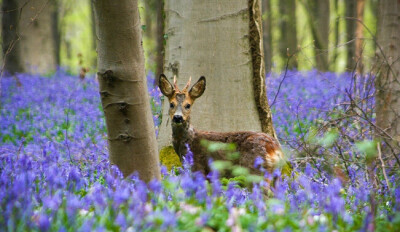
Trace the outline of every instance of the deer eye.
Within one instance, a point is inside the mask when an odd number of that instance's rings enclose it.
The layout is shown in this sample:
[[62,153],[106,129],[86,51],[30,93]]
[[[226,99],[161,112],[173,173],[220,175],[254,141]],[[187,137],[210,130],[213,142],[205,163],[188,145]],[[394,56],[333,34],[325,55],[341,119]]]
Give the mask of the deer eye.
[[190,109],[191,105],[189,104],[188,103],[185,107],[186,109]]
[[172,103],[170,103],[170,108],[174,108],[174,104]]

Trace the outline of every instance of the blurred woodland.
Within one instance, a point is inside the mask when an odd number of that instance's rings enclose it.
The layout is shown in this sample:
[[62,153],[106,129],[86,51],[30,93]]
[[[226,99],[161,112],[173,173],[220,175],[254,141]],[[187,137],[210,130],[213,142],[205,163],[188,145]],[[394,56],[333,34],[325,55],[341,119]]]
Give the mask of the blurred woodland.
[[[289,57],[288,69],[309,70],[315,67],[322,71],[330,71],[337,72],[352,71],[358,62],[358,71],[370,70],[376,49],[374,39],[376,33],[377,13],[378,0],[321,0],[317,1],[309,0],[262,0],[263,35],[266,71],[279,72],[285,68]],[[62,67],[77,75],[83,67],[92,71],[96,69],[96,37],[93,10],[90,0],[37,0],[33,1],[17,0],[2,0],[2,45],[3,49],[2,58],[6,57],[5,67],[8,72],[30,72],[51,73],[58,67]],[[141,0],[139,4],[143,35],[143,45],[145,52],[146,72],[160,73],[163,59],[163,46],[168,38],[163,29],[164,22],[163,1],[150,0],[146,1]]]

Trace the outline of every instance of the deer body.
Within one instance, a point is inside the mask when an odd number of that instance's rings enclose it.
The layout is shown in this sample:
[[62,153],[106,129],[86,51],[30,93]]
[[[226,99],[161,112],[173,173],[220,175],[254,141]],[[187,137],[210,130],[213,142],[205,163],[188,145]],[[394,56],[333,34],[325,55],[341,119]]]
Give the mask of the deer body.
[[194,163],[192,169],[194,171],[199,171],[205,174],[209,174],[210,168],[207,162],[210,158],[214,160],[228,160],[227,154],[223,151],[209,152],[207,148],[202,145],[203,140],[214,142],[231,143],[236,144],[236,150],[240,153],[240,157],[232,162],[236,165],[239,165],[248,168],[252,174],[261,174],[259,170],[253,166],[256,158],[259,156],[264,160],[264,167],[267,171],[271,172],[282,157],[282,153],[278,142],[273,138],[265,133],[245,131],[243,132],[213,132],[196,130],[190,124],[190,114],[191,106],[194,102],[194,100],[202,95],[205,89],[205,78],[201,77],[197,83],[189,90],[190,84],[190,80],[181,92],[176,85],[175,78],[173,87],[163,74],[160,77],[160,88],[163,94],[169,99],[170,105],[169,113],[172,120],[172,133],[174,149],[182,161],[187,152],[186,143],[193,154],[193,159]]

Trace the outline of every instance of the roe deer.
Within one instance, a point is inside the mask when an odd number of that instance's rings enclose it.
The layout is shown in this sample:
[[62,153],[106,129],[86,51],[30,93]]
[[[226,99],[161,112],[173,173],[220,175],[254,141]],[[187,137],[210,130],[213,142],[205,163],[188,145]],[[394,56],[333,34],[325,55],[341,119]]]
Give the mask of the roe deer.
[[173,146],[181,161],[187,152],[187,143],[193,154],[193,171],[199,171],[206,175],[210,172],[210,168],[208,164],[209,157],[215,160],[227,160],[227,156],[225,152],[221,151],[217,152],[209,152],[201,143],[202,139],[213,142],[232,143],[236,144],[236,150],[240,153],[240,157],[233,161],[235,165],[239,165],[248,168],[251,173],[256,174],[261,174],[260,170],[254,167],[255,159],[259,156],[264,160],[264,168],[271,173],[276,165],[283,157],[279,143],[272,137],[264,133],[247,131],[239,132],[213,132],[196,130],[190,124],[190,115],[192,106],[195,100],[201,96],[204,92],[206,87],[206,79],[202,75],[189,91],[191,78],[181,92],[176,85],[176,79],[174,76],[174,86],[170,83],[165,75],[161,73],[159,81],[159,86],[161,91],[168,99],[170,104],[169,113],[172,123]]

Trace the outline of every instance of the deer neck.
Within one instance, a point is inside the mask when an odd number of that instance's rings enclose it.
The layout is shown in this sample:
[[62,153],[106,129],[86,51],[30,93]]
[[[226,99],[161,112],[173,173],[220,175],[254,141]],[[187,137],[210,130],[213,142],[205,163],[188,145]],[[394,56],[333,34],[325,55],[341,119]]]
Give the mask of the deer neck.
[[193,142],[194,134],[194,130],[189,121],[186,121],[186,122],[179,124],[172,123],[172,127],[173,145],[176,152],[181,160],[182,162],[182,157],[187,153],[187,149],[186,145],[187,143],[190,147],[192,140]]

